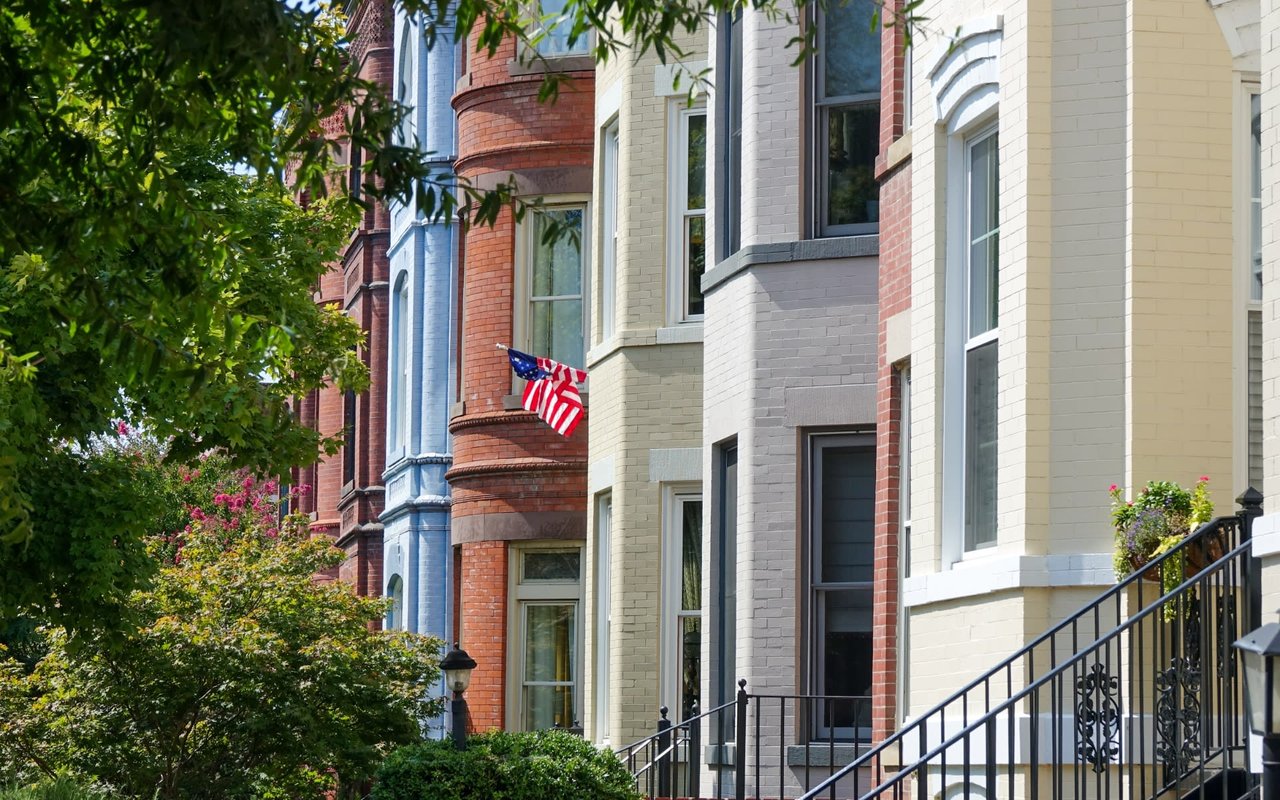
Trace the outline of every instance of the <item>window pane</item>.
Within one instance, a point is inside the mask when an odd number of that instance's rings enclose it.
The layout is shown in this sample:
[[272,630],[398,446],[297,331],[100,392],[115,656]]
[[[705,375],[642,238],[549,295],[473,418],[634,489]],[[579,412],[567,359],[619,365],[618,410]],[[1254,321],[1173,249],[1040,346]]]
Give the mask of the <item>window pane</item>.
[[879,188],[874,175],[875,160],[878,150],[879,124],[879,104],[874,103],[849,107],[828,109],[827,114],[827,225],[865,224],[878,222],[878,208]]
[[965,435],[965,536],[966,550],[996,542],[997,424],[997,349],[995,341],[966,352],[965,385],[966,426]]
[[680,662],[680,711],[683,718],[695,702],[699,699],[701,666],[701,618],[696,616],[680,617],[680,647],[681,651]]
[[1251,217],[1252,269],[1250,289],[1252,300],[1260,301],[1262,297],[1261,215],[1261,178],[1260,133],[1261,124],[1260,107],[1260,96],[1256,94],[1250,95],[1251,107]]
[[531,337],[532,352],[580,369],[583,365],[582,300],[539,301],[532,303],[533,315]]
[[702,541],[702,501],[688,501],[682,503],[682,558],[681,581],[681,609],[688,611],[699,611],[701,607]]
[[578,551],[554,551],[528,550],[523,553],[522,581],[578,581],[580,573],[580,559]]
[[873,449],[868,447],[841,447],[829,446],[820,448],[821,496],[821,514],[819,531],[821,558],[820,580],[825,583],[838,582],[860,582],[873,580],[875,458]]
[[969,337],[996,328],[998,316],[998,152],[997,137],[993,134],[975,142],[970,149],[970,168]]
[[687,149],[687,191],[686,210],[705,209],[706,181],[706,114],[688,116]]
[[[871,693],[872,667],[872,593],[870,589],[822,592],[822,617],[821,664],[824,672],[820,694],[849,697],[868,697]],[[850,728],[870,726],[870,703],[832,702],[819,712],[823,718],[816,721],[822,727]]]
[[575,672],[573,661],[575,649],[575,606],[571,604],[555,605],[526,605],[525,656],[525,682],[570,682],[574,680]]
[[529,731],[550,729],[558,726],[567,729],[574,725],[573,696],[573,688],[569,686],[527,686],[525,690],[524,718],[525,728]]
[[823,60],[825,78],[823,88],[826,98],[870,94],[879,95],[881,88],[881,62],[880,25],[873,26],[871,20],[877,6],[870,0],[850,0],[847,5],[833,3],[825,10]]
[[687,272],[687,301],[686,314],[690,316],[705,314],[705,304],[700,284],[705,268],[705,216],[699,215],[687,217],[685,224],[685,253]]
[[[583,209],[576,208],[536,212],[534,216],[533,246],[534,250],[532,293],[535,297],[580,295],[582,284],[582,267],[581,242]],[[549,245],[543,242],[543,237],[551,222],[559,223],[565,230],[565,234]]]
[[545,56],[558,56],[587,53],[588,36],[584,33],[580,34],[571,46],[569,36],[573,26],[573,18],[563,18],[567,0],[541,0],[540,9],[543,20],[542,24],[548,34],[537,43],[537,52]]

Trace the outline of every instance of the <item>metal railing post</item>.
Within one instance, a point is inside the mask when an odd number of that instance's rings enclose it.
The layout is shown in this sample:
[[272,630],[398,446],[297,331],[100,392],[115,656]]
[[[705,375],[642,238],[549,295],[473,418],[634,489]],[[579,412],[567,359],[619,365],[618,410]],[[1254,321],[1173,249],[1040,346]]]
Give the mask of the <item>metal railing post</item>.
[[[1248,603],[1246,620],[1243,628],[1245,632],[1254,630],[1262,625],[1262,602],[1261,561],[1253,556],[1251,551],[1245,561],[1244,578],[1246,584]],[[1251,541],[1253,521],[1262,514],[1263,495],[1251,486],[1235,500],[1242,507],[1238,513],[1241,527],[1241,542]]]
[[745,689],[746,683],[745,679],[739,679],[738,684],[739,688],[736,699],[735,730],[735,751],[734,755],[735,775],[735,800],[746,800],[746,727],[748,695]]
[[672,738],[670,730],[672,724],[668,718],[668,707],[664,705],[660,709],[660,718],[657,723],[657,746],[659,755],[657,764],[658,780],[658,795],[664,798],[671,797],[671,766],[672,762],[670,750]]
[[700,712],[696,699],[692,704],[687,717],[692,721],[688,723],[687,742],[687,767],[688,771],[687,788],[687,796],[696,799],[701,797],[700,788],[701,729],[702,720],[698,719]]

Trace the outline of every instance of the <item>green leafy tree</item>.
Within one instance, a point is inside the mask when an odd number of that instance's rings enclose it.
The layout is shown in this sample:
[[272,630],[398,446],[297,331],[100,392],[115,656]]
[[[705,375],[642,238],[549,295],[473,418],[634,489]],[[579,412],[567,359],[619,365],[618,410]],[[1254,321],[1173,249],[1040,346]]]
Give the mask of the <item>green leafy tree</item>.
[[29,672],[15,659],[0,660],[0,781],[66,774],[110,788],[118,796],[145,798],[302,798],[323,796],[338,780],[365,780],[390,748],[419,738],[419,721],[441,713],[441,700],[434,696],[441,642],[430,637],[374,629],[387,608],[384,600],[358,597],[342,582],[317,582],[313,576],[338,566],[345,556],[324,538],[311,538],[302,517],[279,518],[276,483],[236,474],[237,483],[222,483],[208,506],[183,509],[190,522],[181,529],[149,540],[149,556],[162,565],[149,588],[131,593],[126,608],[132,623],[115,636],[93,628],[73,636],[61,627],[46,628],[48,654]]

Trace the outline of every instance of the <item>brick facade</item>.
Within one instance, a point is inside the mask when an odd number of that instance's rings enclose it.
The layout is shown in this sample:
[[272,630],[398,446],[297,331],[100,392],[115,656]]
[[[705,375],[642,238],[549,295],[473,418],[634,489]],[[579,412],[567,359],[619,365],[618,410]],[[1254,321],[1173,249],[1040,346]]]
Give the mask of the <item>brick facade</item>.
[[[389,267],[387,253],[389,220],[385,204],[375,202],[364,214],[338,264],[333,265],[321,279],[314,298],[319,305],[339,304],[356,320],[368,338],[360,356],[370,367],[370,389],[356,397],[354,428],[354,480],[346,481],[344,471],[345,449],[295,473],[295,483],[311,487],[299,504],[299,510],[311,516],[313,532],[330,536],[347,554],[347,560],[339,567],[337,577],[352,584],[359,594],[381,595],[382,553],[382,524],[377,520],[383,505],[382,475],[385,449],[387,312]],[[389,89],[392,78],[392,13],[389,1],[367,0],[353,8],[348,24],[352,58],[361,64],[361,76],[378,82]],[[328,387],[299,400],[300,419],[326,436],[339,435],[345,424],[345,397],[335,387]]]
[[[461,583],[457,624],[461,643],[479,663],[468,697],[473,723],[478,729],[505,726],[508,716],[504,701],[507,673],[507,542],[585,537],[587,422],[567,440],[519,406],[508,361],[494,344],[525,345],[514,323],[522,294],[515,284],[516,237],[520,229],[508,208],[493,227],[477,226],[466,231],[462,241],[464,268],[461,286],[461,364],[459,372],[459,401],[448,429],[454,436],[454,464],[447,474],[451,489],[453,542],[460,555],[457,578]],[[457,115],[457,174],[481,188],[514,178],[523,197],[590,196],[594,83],[591,69],[571,73],[553,106],[536,101],[542,75],[519,65],[514,41],[503,46],[491,58],[476,53],[474,38],[468,48],[468,64],[452,102]],[[580,65],[565,61],[566,69]]]
[[[910,237],[911,181],[909,143],[910,137],[904,114],[905,62],[901,25],[883,31],[882,41],[881,150],[876,169],[881,182],[880,201],[879,298],[876,417],[875,586],[873,601],[873,654],[872,709],[873,739],[880,739],[897,729],[899,712],[896,706],[898,633],[899,534],[905,509],[900,508],[903,419],[901,372],[909,363],[891,363],[888,351],[888,319],[910,310],[911,241]],[[897,153],[906,144],[905,156]],[[906,141],[894,147],[905,134]]]

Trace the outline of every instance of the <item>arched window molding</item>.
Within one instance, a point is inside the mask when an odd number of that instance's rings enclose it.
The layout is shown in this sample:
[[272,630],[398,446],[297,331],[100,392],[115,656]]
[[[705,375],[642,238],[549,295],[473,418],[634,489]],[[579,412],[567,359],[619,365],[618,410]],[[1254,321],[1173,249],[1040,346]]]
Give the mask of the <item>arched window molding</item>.
[[999,89],[999,58],[1002,42],[1002,16],[993,16],[973,20],[961,27],[953,39],[940,43],[941,51],[928,73],[935,103],[935,121],[945,125],[949,135],[959,132],[991,114],[998,105]]

